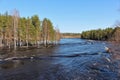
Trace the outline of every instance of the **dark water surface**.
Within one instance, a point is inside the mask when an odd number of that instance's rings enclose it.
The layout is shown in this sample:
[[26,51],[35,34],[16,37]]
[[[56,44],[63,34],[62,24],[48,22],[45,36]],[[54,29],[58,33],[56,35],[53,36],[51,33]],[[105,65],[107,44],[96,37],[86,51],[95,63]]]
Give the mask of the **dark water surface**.
[[46,49],[38,49],[24,50],[20,50],[15,52],[1,51],[1,54],[0,59],[1,57],[0,66],[0,80],[120,80],[118,62],[112,59],[110,54],[105,52],[104,46],[105,46],[109,45],[105,42],[95,41],[91,41],[79,39],[63,39],[59,42],[61,43],[55,47]]

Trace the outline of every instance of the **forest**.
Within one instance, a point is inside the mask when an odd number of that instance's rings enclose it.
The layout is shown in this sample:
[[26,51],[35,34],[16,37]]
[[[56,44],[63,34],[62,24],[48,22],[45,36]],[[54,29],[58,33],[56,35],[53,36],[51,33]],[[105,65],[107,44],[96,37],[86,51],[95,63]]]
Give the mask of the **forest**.
[[16,49],[23,46],[29,47],[30,46],[38,47],[38,48],[42,45],[46,47],[48,47],[46,46],[53,44],[51,45],[57,44],[60,39],[60,32],[58,28],[53,26],[53,24],[51,20],[47,18],[45,18],[42,20],[41,21],[38,15],[34,15],[31,17],[20,17],[19,12],[18,10],[13,10],[12,14],[11,15],[7,12],[3,13],[5,14],[0,14],[0,47],[5,47],[9,48]]
[[114,28],[98,29],[96,30],[83,31],[81,34],[81,38],[86,39],[99,40],[106,40],[113,41],[120,42],[120,34],[119,36],[120,32],[120,27],[118,26]]

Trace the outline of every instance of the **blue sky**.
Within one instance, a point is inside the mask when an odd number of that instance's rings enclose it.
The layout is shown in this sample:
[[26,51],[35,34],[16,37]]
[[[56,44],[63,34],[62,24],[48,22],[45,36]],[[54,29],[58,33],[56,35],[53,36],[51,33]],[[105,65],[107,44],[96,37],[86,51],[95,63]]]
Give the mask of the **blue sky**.
[[47,17],[48,18],[52,21],[55,27],[59,27],[60,31],[63,32],[74,32],[78,33],[86,30],[102,28],[111,27],[115,24],[115,22],[119,20],[120,18],[120,10],[119,12],[120,6],[120,0],[0,0],[0,13],[3,13],[7,11],[10,13],[11,13],[13,9],[15,9],[19,10],[20,14],[21,17],[25,17],[35,15],[35,14],[39,15],[40,19],[43,20],[43,18]]

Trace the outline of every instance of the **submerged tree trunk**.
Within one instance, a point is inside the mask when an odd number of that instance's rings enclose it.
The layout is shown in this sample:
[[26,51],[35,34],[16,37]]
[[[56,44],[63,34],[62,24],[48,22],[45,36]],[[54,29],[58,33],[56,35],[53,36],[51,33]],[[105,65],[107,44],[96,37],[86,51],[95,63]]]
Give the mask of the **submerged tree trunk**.
[[14,37],[14,50],[16,50],[17,46],[17,37],[18,25],[19,14],[17,10],[14,10],[13,13],[13,22],[14,34],[13,33]]

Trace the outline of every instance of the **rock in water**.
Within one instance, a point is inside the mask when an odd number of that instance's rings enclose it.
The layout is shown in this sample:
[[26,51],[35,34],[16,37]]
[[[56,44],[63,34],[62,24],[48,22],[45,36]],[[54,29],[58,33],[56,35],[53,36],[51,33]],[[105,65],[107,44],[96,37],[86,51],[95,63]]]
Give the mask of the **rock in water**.
[[35,57],[30,57],[30,59],[33,59]]
[[108,58],[105,59],[109,62],[110,62],[112,61]]
[[110,48],[109,48],[105,46],[105,48],[106,52],[110,52]]

